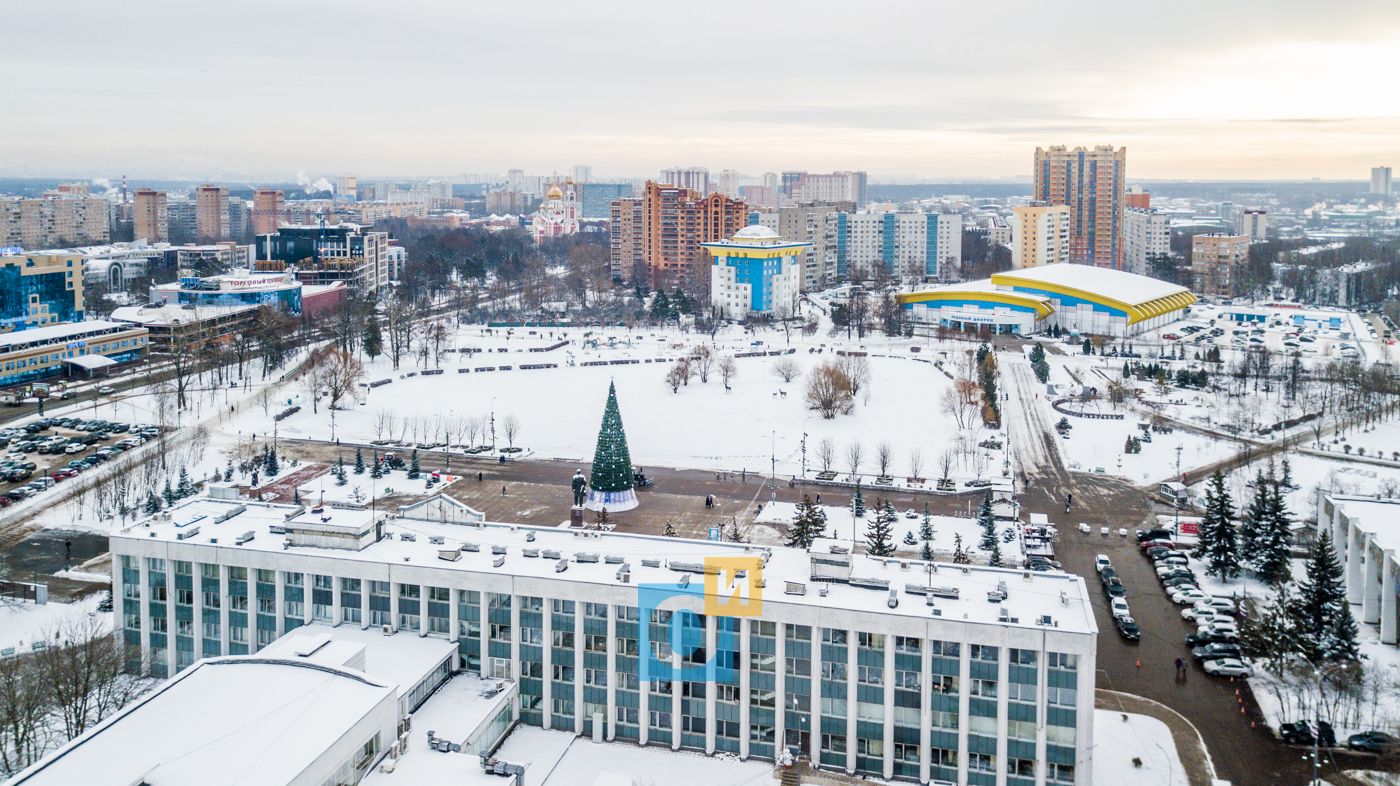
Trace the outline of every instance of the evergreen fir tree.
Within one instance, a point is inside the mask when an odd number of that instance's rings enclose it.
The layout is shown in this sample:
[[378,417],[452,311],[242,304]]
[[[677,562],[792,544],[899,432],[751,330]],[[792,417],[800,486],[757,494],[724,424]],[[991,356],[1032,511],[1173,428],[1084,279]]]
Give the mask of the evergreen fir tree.
[[1356,622],[1351,614],[1343,578],[1343,568],[1337,560],[1329,532],[1323,528],[1307,565],[1307,575],[1300,587],[1293,604],[1291,617],[1295,627],[1297,645],[1305,658],[1315,665],[1327,661],[1349,661],[1358,659]]
[[407,477],[411,480],[417,479],[421,477],[421,467],[417,449],[415,448],[411,453],[410,463]]
[[1225,477],[1217,467],[1206,489],[1205,515],[1200,525],[1197,552],[1206,563],[1208,573],[1227,579],[1238,577],[1240,570],[1240,558],[1235,529],[1232,521],[1234,514],[1233,503],[1225,484]]
[[1279,482],[1282,487],[1287,489],[1292,490],[1294,487],[1291,475],[1291,469],[1289,459],[1285,457],[1281,461],[1282,473]]
[[671,308],[669,299],[663,290],[658,290],[653,300],[651,307],[651,316],[660,321],[665,321],[671,319]]
[[231,457],[226,466],[223,476],[223,482],[232,482],[234,477],[234,469]]
[[993,567],[1003,567],[1003,561],[999,543],[994,540],[989,557],[989,565]]
[[971,560],[962,547],[962,542],[961,533],[955,534],[955,549],[952,558],[953,564],[970,564]]
[[376,314],[372,310],[363,329],[362,344],[365,354],[369,356],[371,360],[382,354],[383,348],[382,335]]
[[373,461],[370,470],[370,477],[373,479],[379,479],[383,478],[385,473],[383,465],[376,451],[373,455]]
[[192,496],[197,492],[190,479],[186,469],[183,465],[179,471],[176,492],[177,498],[184,499]]
[[353,470],[355,475],[363,475],[367,469],[363,458],[361,449],[357,447],[355,457],[355,461]]
[[1289,581],[1291,572],[1290,568],[1291,550],[1290,540],[1291,532],[1290,528],[1291,520],[1279,486],[1273,481],[1263,493],[1267,495],[1266,516],[1262,529],[1262,538],[1258,544],[1258,553],[1256,557],[1256,575],[1262,580],[1272,584],[1277,584]]
[[300,496],[298,487],[294,487],[294,495],[293,504],[300,506],[302,503]]
[[1089,339],[1085,338],[1082,345],[1082,351],[1084,355],[1092,355],[1092,345]]
[[996,525],[993,510],[991,492],[987,491],[979,508],[977,519],[978,524],[982,529],[982,536],[978,547],[985,551],[991,551],[996,545],[997,540]]
[[614,383],[610,383],[609,392],[591,470],[589,488],[594,491],[611,495],[632,490],[635,480],[625,433],[617,401]]
[[167,476],[161,496],[166,506],[172,505],[177,499],[169,478]]
[[668,519],[666,522],[665,527],[663,532],[663,536],[673,538],[678,536],[672,520]]
[[852,507],[853,515],[857,518],[863,518],[866,511],[861,486],[859,480],[857,481],[855,493],[852,499]]
[[809,495],[804,494],[802,501],[797,505],[796,514],[789,535],[788,546],[799,548],[810,548],[814,540],[824,536],[826,528],[826,515],[824,511],[813,504]]
[[343,457],[339,457],[333,473],[336,479],[336,486],[345,486],[348,482],[348,478],[343,460]]
[[903,539],[903,544],[909,546],[914,546],[918,544],[913,532],[907,530]]
[[929,505],[926,501],[924,508],[922,520],[920,525],[919,536],[922,543],[920,553],[920,558],[925,561],[932,561],[934,557],[931,544],[934,537],[934,531],[931,519]]
[[265,446],[264,472],[269,479],[276,476],[280,470],[280,467],[276,451],[269,446]]
[[162,505],[160,497],[152,490],[149,490],[144,504],[143,511],[146,515],[153,515],[157,513],[162,509]]
[[876,505],[877,513],[868,526],[866,538],[867,552],[870,556],[884,557],[894,554],[893,533],[893,526],[897,518],[892,505],[886,500],[877,500]]
[[1256,476],[1254,497],[1242,517],[1238,533],[1238,550],[1242,560],[1252,566],[1257,567],[1261,546],[1264,539],[1264,530],[1268,523],[1269,505],[1268,483],[1261,469]]

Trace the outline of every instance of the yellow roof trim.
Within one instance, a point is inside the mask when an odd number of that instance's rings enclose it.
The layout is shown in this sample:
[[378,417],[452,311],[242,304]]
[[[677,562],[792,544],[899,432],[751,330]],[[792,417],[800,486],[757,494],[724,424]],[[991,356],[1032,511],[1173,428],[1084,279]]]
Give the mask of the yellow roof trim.
[[1037,315],[1037,320],[1046,318],[1055,312],[1054,306],[1044,298],[1022,293],[983,291],[962,289],[960,290],[933,290],[922,292],[896,294],[896,302],[901,306],[917,303],[945,300],[982,300],[1000,304],[1035,308]]

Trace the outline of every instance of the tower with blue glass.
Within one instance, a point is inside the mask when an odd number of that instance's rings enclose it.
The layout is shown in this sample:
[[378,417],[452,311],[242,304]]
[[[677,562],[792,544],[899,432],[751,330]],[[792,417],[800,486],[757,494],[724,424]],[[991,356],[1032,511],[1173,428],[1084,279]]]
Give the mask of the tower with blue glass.
[[728,240],[701,244],[712,255],[711,276],[712,304],[726,317],[733,320],[742,320],[752,313],[771,314],[784,304],[791,306],[799,295],[802,278],[801,256],[813,244],[802,242],[785,242],[771,228],[750,224]]

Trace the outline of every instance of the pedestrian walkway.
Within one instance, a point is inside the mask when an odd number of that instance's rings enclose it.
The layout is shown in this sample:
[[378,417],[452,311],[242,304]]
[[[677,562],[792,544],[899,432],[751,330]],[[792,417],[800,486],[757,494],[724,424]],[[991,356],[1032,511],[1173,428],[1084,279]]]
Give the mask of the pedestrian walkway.
[[1190,786],[1212,786],[1216,778],[1215,768],[1201,735],[1191,723],[1174,710],[1155,701],[1130,694],[1097,688],[1095,696],[1095,708],[1145,715],[1162,721],[1170,730],[1182,763],[1186,770]]

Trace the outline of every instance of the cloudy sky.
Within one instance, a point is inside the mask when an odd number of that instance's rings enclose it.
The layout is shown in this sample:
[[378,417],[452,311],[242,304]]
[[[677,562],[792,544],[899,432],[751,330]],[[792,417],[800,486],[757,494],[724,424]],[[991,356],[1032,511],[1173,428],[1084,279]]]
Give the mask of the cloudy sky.
[[295,173],[411,176],[504,171],[512,166],[543,174],[586,162],[598,176],[648,176],[669,165],[697,165],[743,172],[850,169],[931,177],[1028,175],[1035,145],[1127,145],[1130,178],[1364,178],[1373,164],[1400,165],[1400,8],[1396,0],[1245,0],[1169,2],[816,2],[472,2],[468,0],[242,0],[218,3],[141,0],[0,0],[8,34],[0,53],[0,175],[292,178]]

